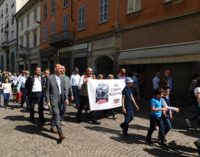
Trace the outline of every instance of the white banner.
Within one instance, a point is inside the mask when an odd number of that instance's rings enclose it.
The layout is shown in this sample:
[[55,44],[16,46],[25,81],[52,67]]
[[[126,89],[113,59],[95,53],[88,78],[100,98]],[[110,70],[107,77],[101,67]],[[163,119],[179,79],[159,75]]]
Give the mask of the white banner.
[[90,109],[91,111],[96,110],[102,110],[114,108],[121,106],[122,106],[122,90],[124,89],[125,85],[125,84],[124,80],[120,79],[101,80],[91,79],[90,78],[87,84],[87,85],[89,100]]

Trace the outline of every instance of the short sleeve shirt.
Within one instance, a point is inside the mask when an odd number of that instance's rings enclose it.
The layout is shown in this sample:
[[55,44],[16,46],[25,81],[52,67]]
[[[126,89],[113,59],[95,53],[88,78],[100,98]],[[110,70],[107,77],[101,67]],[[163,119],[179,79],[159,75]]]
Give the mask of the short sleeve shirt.
[[132,93],[132,89],[127,87],[125,87],[122,92],[122,95],[125,96],[125,108],[128,109],[132,109],[133,108],[132,105],[132,98],[131,100]]
[[[160,99],[155,97],[151,99],[150,103],[150,107],[158,108],[162,108],[162,98]],[[151,112],[150,115],[151,116],[155,118],[160,118],[162,115],[162,111],[154,111],[156,112]]]

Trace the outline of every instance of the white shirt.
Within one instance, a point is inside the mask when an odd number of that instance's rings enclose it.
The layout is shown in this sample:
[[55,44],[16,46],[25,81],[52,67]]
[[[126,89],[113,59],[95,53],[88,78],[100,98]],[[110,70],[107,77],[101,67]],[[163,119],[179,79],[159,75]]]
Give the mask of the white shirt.
[[80,75],[78,74],[72,74],[70,78],[70,82],[71,86],[78,86],[79,84],[80,79]]
[[2,83],[3,93],[12,93],[11,83]]
[[19,88],[25,88],[26,77],[24,76],[19,76],[18,79],[19,84]]
[[61,80],[59,76],[55,75],[56,81],[59,89],[59,93],[61,96]]
[[42,90],[41,79],[40,75],[39,77],[34,77],[34,83],[32,88],[32,92],[41,92]]
[[152,79],[153,87],[154,91],[155,90],[159,88],[160,78],[156,76]]

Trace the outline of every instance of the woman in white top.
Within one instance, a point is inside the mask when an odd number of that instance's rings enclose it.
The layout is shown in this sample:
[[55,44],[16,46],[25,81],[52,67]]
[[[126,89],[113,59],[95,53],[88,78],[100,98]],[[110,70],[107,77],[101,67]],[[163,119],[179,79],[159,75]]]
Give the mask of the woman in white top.
[[11,83],[9,83],[9,79],[7,76],[4,80],[4,83],[2,83],[3,94],[4,100],[4,107],[7,108],[10,96],[10,95],[12,92]]

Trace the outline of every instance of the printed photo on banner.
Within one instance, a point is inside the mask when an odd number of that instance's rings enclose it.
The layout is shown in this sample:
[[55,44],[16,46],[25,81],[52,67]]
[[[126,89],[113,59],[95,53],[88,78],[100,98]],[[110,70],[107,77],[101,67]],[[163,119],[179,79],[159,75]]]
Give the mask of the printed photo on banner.
[[124,89],[125,85],[125,84],[124,80],[118,80],[120,79],[112,80],[94,80],[90,79],[87,85],[88,87],[88,93],[90,106],[90,110],[102,110],[114,108],[119,107],[123,104],[121,104],[122,94],[122,90]]

